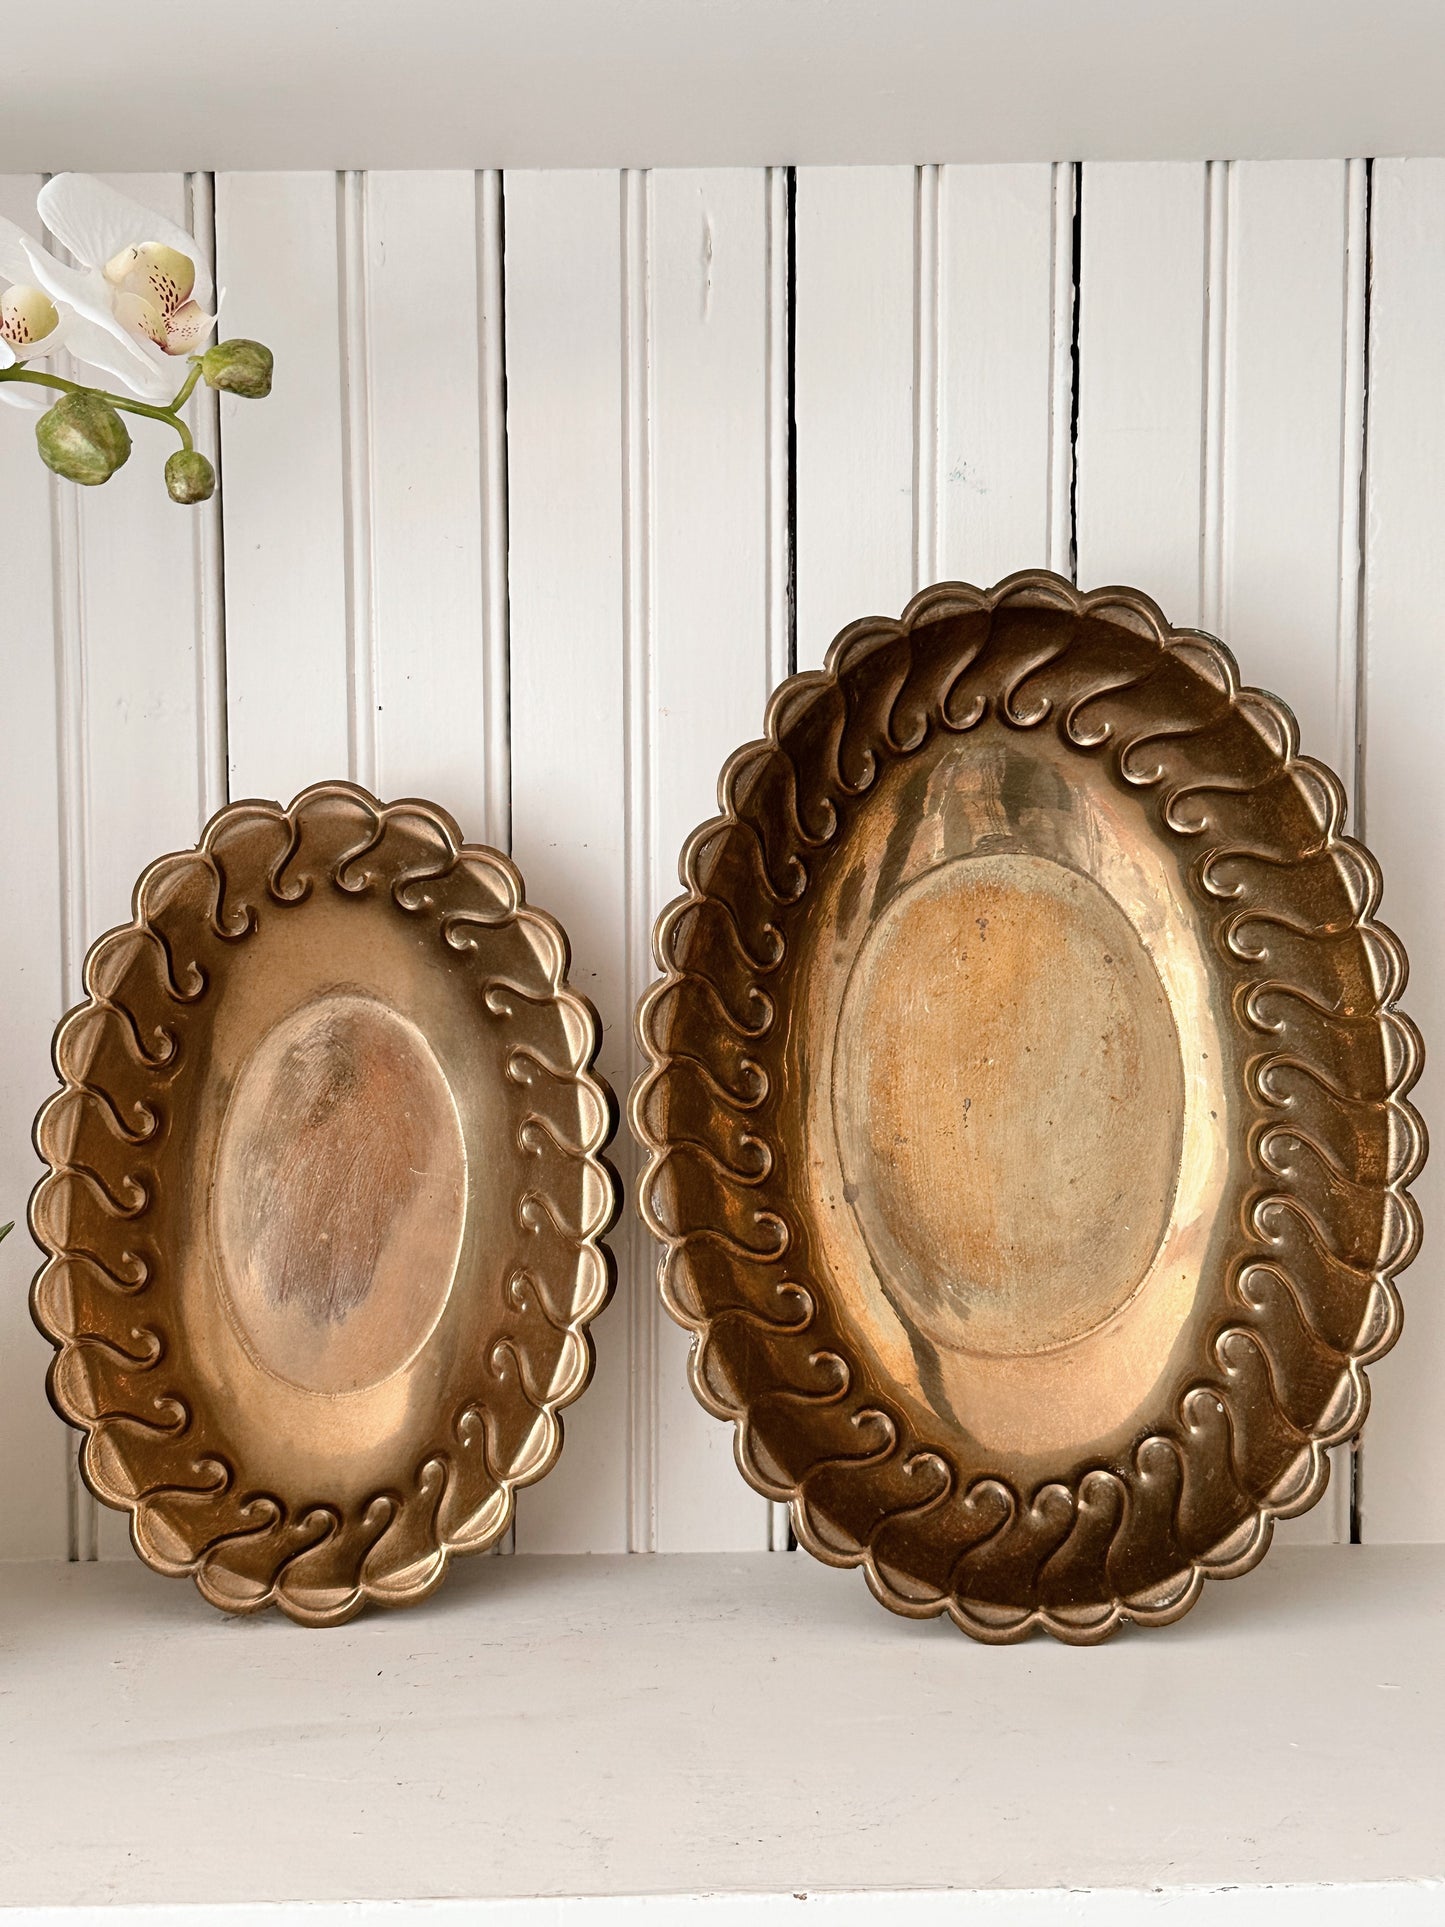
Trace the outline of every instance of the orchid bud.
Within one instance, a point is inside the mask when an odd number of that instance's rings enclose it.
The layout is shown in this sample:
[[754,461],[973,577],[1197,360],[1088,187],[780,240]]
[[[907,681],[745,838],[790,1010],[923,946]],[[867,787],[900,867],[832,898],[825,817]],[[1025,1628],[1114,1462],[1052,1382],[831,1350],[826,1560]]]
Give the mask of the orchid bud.
[[165,465],[165,479],[168,492],[174,502],[190,505],[206,501],[214,493],[216,478],[213,466],[204,454],[194,449],[174,451]]
[[261,343],[243,338],[236,338],[215,344],[200,357],[202,375],[209,386],[247,398],[264,398],[271,392],[274,358],[271,350]]
[[40,417],[35,429],[41,459],[54,473],[79,484],[89,486],[104,483],[130,457],[131,439],[118,412],[94,392],[84,391],[66,395]]

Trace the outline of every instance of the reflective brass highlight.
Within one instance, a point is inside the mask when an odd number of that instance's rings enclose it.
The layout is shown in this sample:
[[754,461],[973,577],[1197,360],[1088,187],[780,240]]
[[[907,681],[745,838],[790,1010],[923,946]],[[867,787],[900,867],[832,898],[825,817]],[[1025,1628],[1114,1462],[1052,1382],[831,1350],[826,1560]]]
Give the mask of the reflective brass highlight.
[[446,813],[416,800],[384,805],[350,784],[322,783],[290,806],[238,802],[211,820],[197,849],[154,862],[137,883],[132,924],[103,936],[86,959],[87,1000],[60,1023],[54,1053],[63,1087],[40,1112],[36,1144],[51,1169],[31,1200],[33,1233],[50,1255],[32,1293],[36,1321],[58,1347],[49,1382],[56,1410],[84,1432],[80,1467],[97,1497],[129,1512],[136,1551],[160,1572],[191,1575],[213,1604],[244,1613],[272,1604],[310,1625],[343,1622],[368,1602],[410,1604],[440,1584],[451,1555],[493,1545],[511,1523],[515,1489],[544,1475],[562,1447],[560,1409],[584,1391],[593,1363],[587,1327],[611,1292],[611,1264],[601,1239],[617,1211],[617,1185],[602,1156],[615,1122],[610,1093],[592,1068],[601,1032],[592,1007],[567,985],[567,940],[552,918],[526,904],[518,871],[495,851],[465,844]]
[[1393,1278],[1417,1249],[1419,1220],[1406,1188],[1424,1161],[1424,1129],[1406,1098],[1421,1065],[1418,1035],[1395,1007],[1406,973],[1400,945],[1376,920],[1378,866],[1343,830],[1344,794],[1333,774],[1298,754],[1295,721],[1276,699],[1239,686],[1232,657],[1211,638],[1170,629],[1153,602],[1128,589],[1081,595],[1059,577],[1033,572],[986,593],[958,584],[926,590],[899,621],[862,621],[838,637],[823,673],[795,676],[771,700],[766,739],[739,750],[722,772],[720,817],[698,829],[683,852],[684,895],[658,921],[659,981],[638,1012],[649,1068],[632,1094],[632,1124],[650,1155],[640,1207],[665,1247],[660,1276],[667,1309],[693,1333],[692,1385],[706,1408],[736,1424],[739,1465],[761,1492],[789,1501],[799,1541],[829,1563],[860,1566],[882,1602],[914,1617],[946,1613],[976,1638],[1013,1641],[1040,1627],[1073,1643],[1180,1616],[1208,1577],[1242,1573],[1265,1553],[1274,1521],[1313,1505],[1328,1479],[1327,1448],[1357,1431],[1367,1406],[1364,1366],[1394,1343],[1400,1318]]

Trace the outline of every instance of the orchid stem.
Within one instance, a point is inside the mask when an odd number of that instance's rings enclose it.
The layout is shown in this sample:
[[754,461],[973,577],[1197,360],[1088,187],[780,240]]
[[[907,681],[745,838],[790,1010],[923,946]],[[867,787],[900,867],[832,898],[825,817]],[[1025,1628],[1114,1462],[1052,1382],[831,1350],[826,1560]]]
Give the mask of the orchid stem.
[[92,393],[118,410],[166,423],[178,432],[183,449],[190,451],[195,447],[189,429],[176,412],[188,400],[200,377],[201,370],[198,364],[193,366],[180,391],[166,408],[86,386],[49,373],[11,366],[0,370],[0,381],[15,381],[57,389],[67,394]]
[[192,360],[191,369],[183,385],[169,405],[170,412],[177,413],[189,399],[202,375],[201,359],[197,357]]

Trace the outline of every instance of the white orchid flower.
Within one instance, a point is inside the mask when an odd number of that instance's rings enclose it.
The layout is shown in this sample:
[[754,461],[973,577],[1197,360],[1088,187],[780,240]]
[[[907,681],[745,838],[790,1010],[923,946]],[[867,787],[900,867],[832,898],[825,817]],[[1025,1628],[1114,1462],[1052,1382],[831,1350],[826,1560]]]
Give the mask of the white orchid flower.
[[[12,223],[0,219],[0,368],[10,368],[53,351],[62,337],[62,316],[51,298],[37,286],[22,242],[28,237]],[[55,397],[37,386],[13,382],[0,383],[0,398],[22,407],[45,408]]]
[[[55,345],[60,326],[60,314],[43,290],[17,281],[6,287],[0,295],[0,369],[12,367],[50,352]],[[53,397],[37,386],[12,382],[0,383],[0,399],[22,407],[45,408]]]
[[50,352],[60,325],[59,310],[41,289],[22,283],[13,283],[0,294],[0,342],[4,342],[9,366]]
[[[72,352],[106,370],[146,401],[168,403],[177,391],[185,370],[177,362],[201,347],[214,326],[211,279],[194,238],[169,220],[90,176],[65,172],[52,178],[41,190],[36,204],[47,227],[79,264],[72,268],[30,243],[28,249],[34,282],[59,307],[68,307],[85,327],[86,348],[68,340]],[[93,352],[97,334],[110,344],[104,358]]]
[[[83,319],[46,288],[35,257],[45,254],[32,237],[12,222],[0,218],[0,370],[31,362],[64,348],[124,381],[136,357],[130,343],[117,343],[111,333]],[[55,394],[35,384],[0,381],[0,400],[25,408],[45,409],[55,401]]]

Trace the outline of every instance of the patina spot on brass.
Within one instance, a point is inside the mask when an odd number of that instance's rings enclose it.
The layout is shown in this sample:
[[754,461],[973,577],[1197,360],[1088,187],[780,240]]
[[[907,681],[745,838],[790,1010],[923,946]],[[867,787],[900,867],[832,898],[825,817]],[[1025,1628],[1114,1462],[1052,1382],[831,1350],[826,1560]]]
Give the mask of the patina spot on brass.
[[435,1325],[453,1283],[466,1209],[466,1153],[456,1105],[432,1052],[415,1026],[374,999],[337,991],[312,1000],[266,1033],[242,1069],[220,1133],[213,1193],[221,1274],[229,1308],[257,1361],[280,1378],[319,1391],[350,1392],[377,1382],[405,1364]]
[[1082,1335],[1112,1315],[1140,1286],[1161,1243],[1177,1187],[1184,1091],[1179,1038],[1157,973],[1126,915],[1092,879],[1047,858],[1003,853],[958,859],[933,868],[893,899],[868,932],[848,979],[835,1040],[832,1103],[847,1201],[901,1314],[939,1347],[1007,1356],[1043,1351]]

